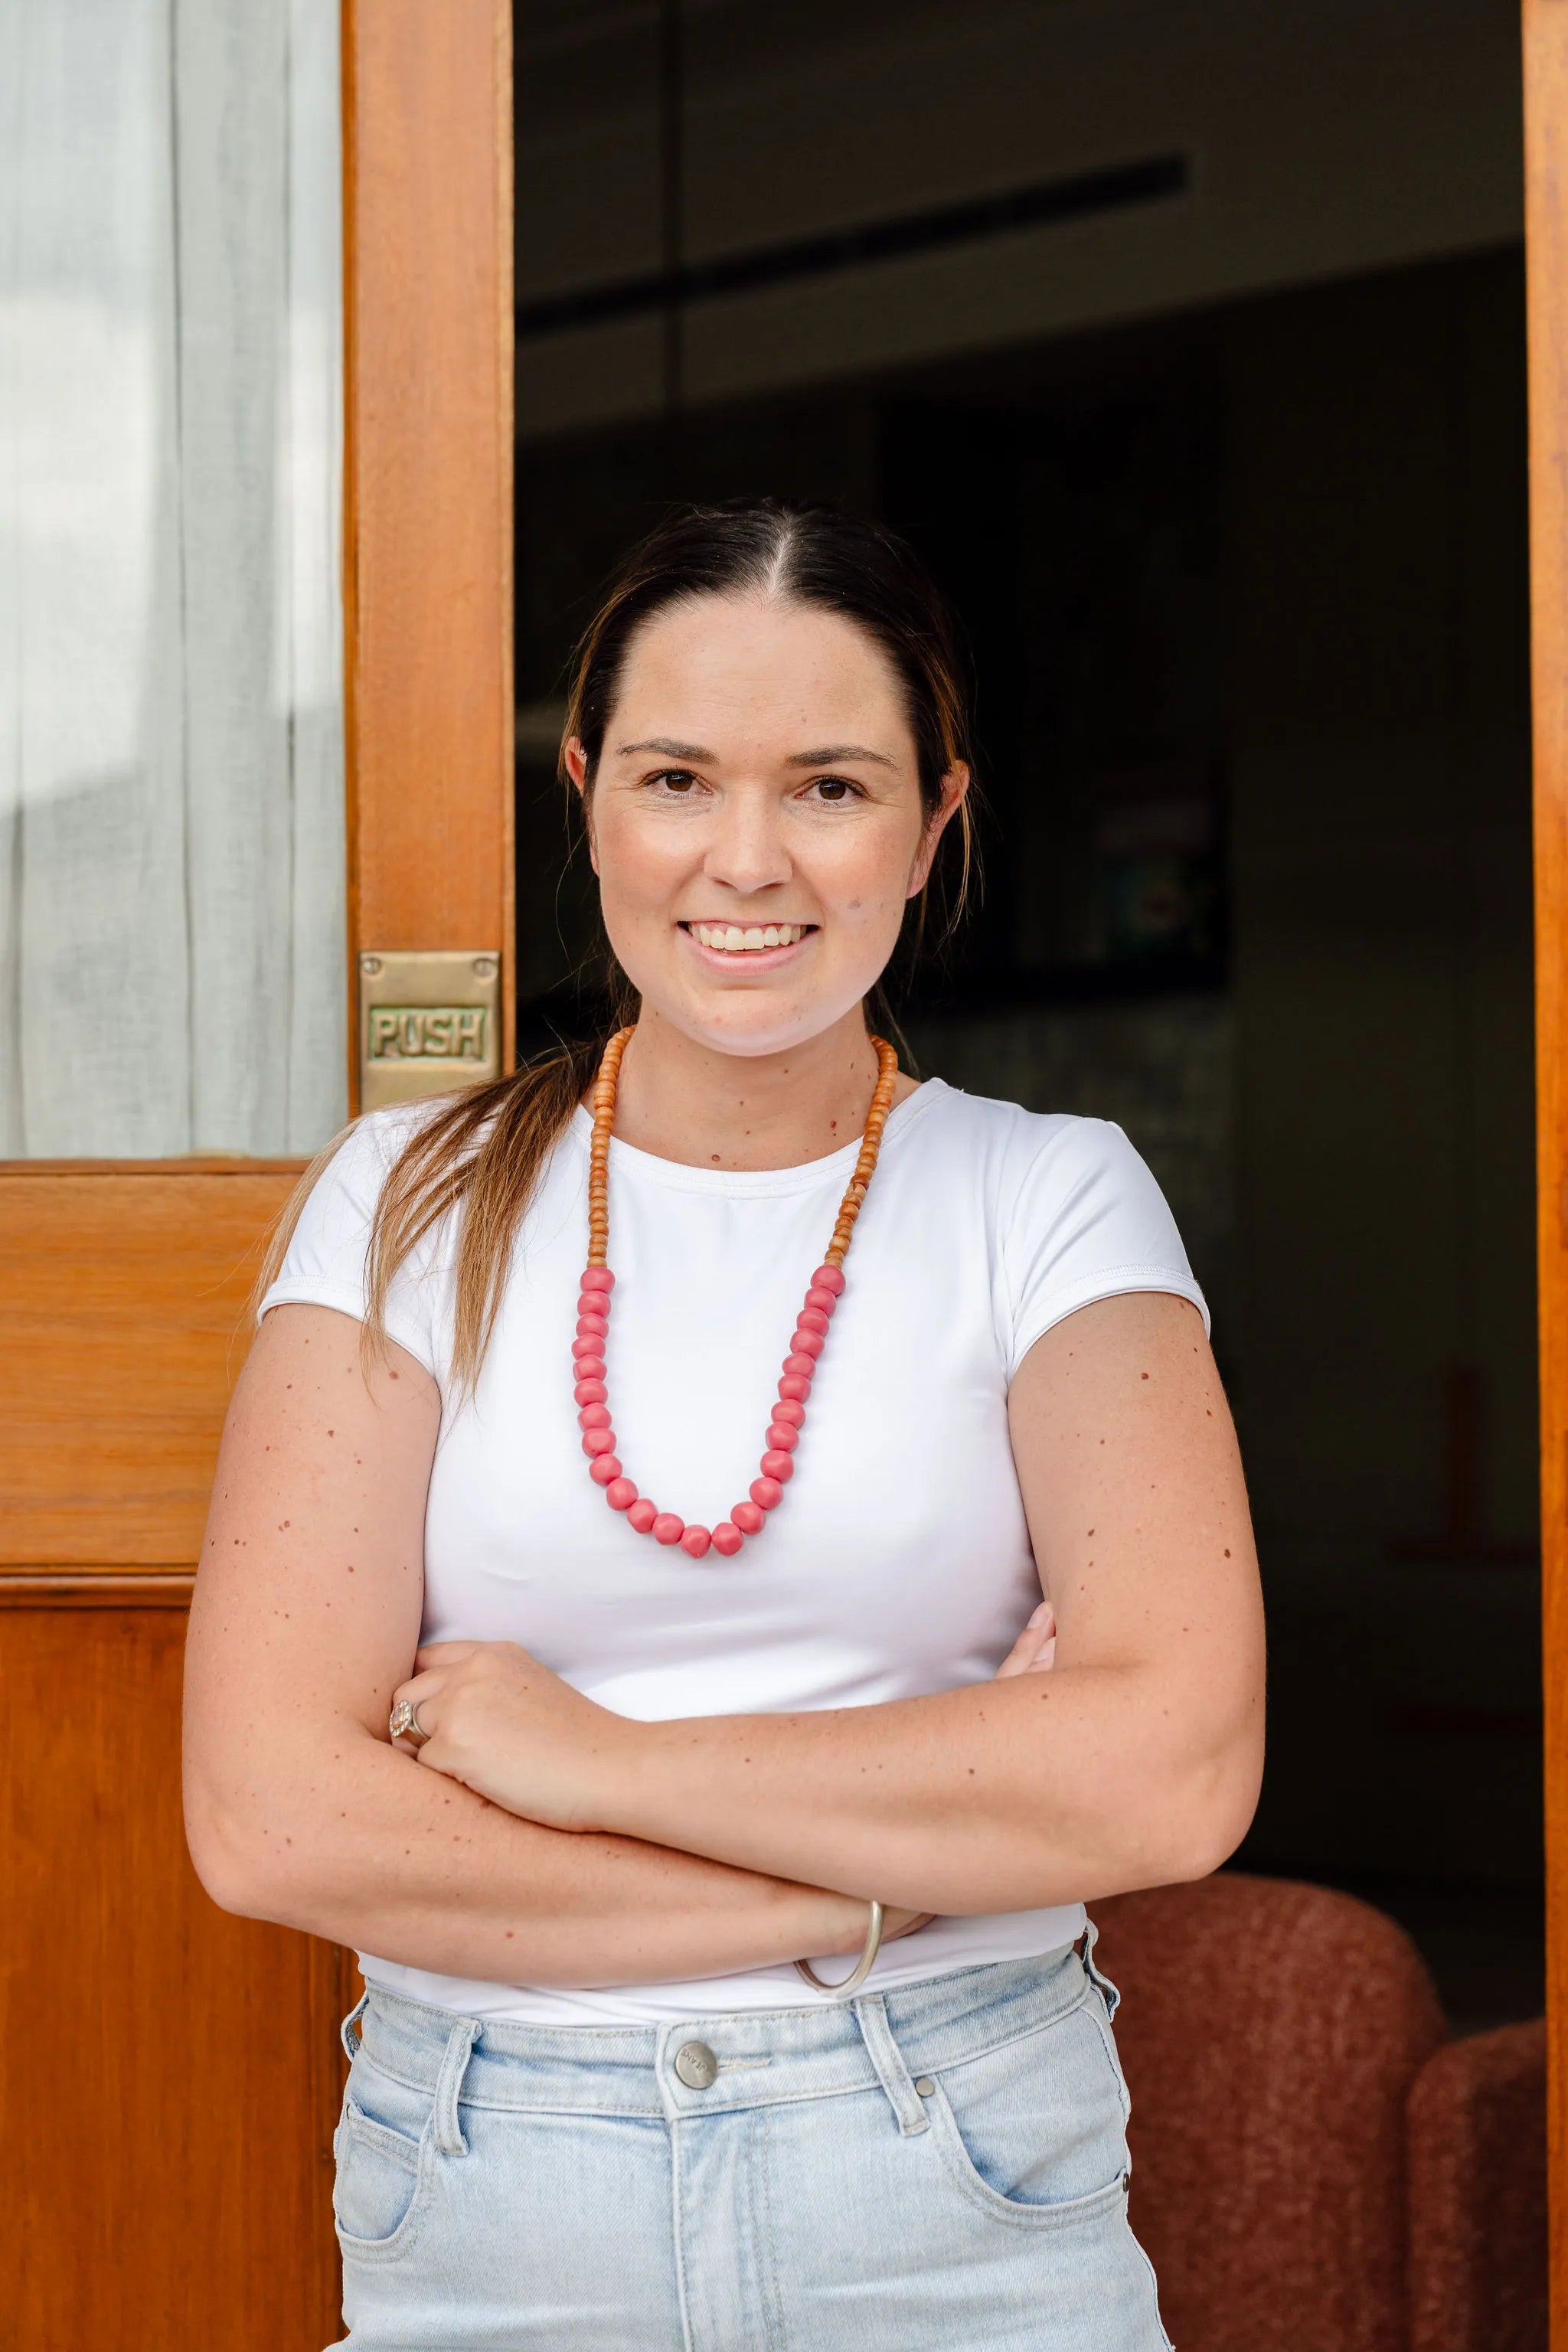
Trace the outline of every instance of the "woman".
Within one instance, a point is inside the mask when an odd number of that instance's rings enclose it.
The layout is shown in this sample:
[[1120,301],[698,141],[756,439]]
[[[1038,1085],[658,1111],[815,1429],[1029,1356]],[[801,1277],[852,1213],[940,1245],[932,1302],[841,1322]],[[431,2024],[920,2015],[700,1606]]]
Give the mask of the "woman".
[[1126,2223],[1126,2100],[1082,1898],[1208,1873],[1244,1833],[1260,1773],[1263,1642],[1244,1486],[1196,1287],[1160,1193],[1118,1129],[914,1084],[868,1031],[865,1012],[947,835],[966,840],[964,725],[949,621],[910,551],[867,522],[763,502],[684,514],[626,562],[581,648],[563,751],[633,1012],[614,1040],[431,1107],[366,1118],[310,1180],[229,1417],[190,1636],[187,1818],[196,1866],[218,1903],[359,1947],[369,1991],[344,2031],[353,2063],[335,2152],[349,2346],[898,2352],[1143,2352],[1164,2344],[1151,2273]]

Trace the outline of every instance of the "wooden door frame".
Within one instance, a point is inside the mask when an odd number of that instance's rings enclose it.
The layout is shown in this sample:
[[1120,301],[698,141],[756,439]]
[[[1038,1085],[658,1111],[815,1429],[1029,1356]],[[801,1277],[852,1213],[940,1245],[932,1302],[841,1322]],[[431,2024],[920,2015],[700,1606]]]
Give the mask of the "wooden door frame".
[[[342,0],[345,325],[344,600],[348,754],[350,1004],[361,950],[502,950],[503,1066],[510,1067],[514,1024],[513,355],[511,11],[509,0]],[[351,1100],[358,1081],[351,1041]]]
[[[181,1634],[228,1393],[246,1350],[245,1303],[262,1234],[297,1178],[300,1161],[189,1158],[156,1161],[0,1162],[0,1628],[10,1676],[36,1705],[12,1709],[0,1782],[0,1861],[17,1896],[0,1997],[5,2116],[24,2141],[42,2113],[80,2163],[27,2166],[0,2256],[0,2295],[22,2352],[47,2352],[72,2312],[94,2337],[124,2326],[180,2347],[325,2341],[338,2333],[329,2164],[343,2070],[333,2028],[350,1996],[349,1958],[327,1945],[215,1911],[189,1869],[180,1825],[178,1728]],[[377,949],[500,951],[507,1066],[512,1022],[512,267],[510,0],[345,0],[342,16],[345,341],[343,593],[346,650],[348,998],[353,1032],[358,954]]]
[[1526,194],[1536,960],[1538,1229],[1546,1905],[1551,2343],[1561,2352],[1568,2346],[1568,0],[1522,0]]

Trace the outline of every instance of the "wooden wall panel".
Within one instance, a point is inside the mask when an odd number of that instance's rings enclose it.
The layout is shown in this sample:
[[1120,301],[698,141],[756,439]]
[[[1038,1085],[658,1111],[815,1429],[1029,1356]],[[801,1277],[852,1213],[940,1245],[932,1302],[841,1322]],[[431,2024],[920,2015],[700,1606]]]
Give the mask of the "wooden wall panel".
[[512,247],[510,8],[500,0],[349,0],[345,9],[345,268],[347,362],[345,587],[350,731],[351,937],[365,949],[503,949],[507,1040],[512,1035]]
[[1552,2345],[1568,2348],[1568,0],[1524,0],[1524,35],[1537,950],[1539,1244],[1548,1945],[1547,1979]]
[[224,1916],[205,1896],[186,1858],[180,1810],[179,1720],[184,1609],[174,1605],[54,1609],[37,1601],[0,1610],[0,1850],[5,1857],[5,1934],[0,1945],[0,2101],[11,2155],[0,2246],[0,2337],[27,2352],[171,2346],[200,2352],[317,2352],[341,2334],[330,2205],[331,2144],[344,2072],[335,2023],[351,1997],[339,1954],[294,1933]]
[[261,1238],[295,1181],[294,1165],[243,1166],[233,1172],[192,1172],[176,1163],[130,1172],[68,1172],[13,1163],[0,1171],[0,1477],[6,1506],[0,1517],[0,1565],[136,1568],[193,1565],[198,1555],[216,1453],[228,1395],[248,1342],[243,1314]]

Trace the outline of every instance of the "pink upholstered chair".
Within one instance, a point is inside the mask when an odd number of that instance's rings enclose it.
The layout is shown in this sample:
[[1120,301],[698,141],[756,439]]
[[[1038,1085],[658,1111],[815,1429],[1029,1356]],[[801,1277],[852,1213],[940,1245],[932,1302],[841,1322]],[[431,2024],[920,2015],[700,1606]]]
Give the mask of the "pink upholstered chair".
[[1544,2043],[1539,2024],[1451,2042],[1427,1970],[1396,1924],[1363,1904],[1321,1888],[1226,1873],[1206,1882],[1095,1904],[1103,1966],[1125,1995],[1117,2029],[1133,2102],[1131,2219],[1161,2276],[1163,2316],[1179,2352],[1545,2352]]

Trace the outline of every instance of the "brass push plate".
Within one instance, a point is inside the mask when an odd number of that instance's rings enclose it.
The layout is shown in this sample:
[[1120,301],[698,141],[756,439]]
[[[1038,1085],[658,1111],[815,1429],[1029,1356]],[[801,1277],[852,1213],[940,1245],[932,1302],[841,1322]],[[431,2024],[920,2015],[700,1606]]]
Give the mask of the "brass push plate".
[[359,958],[359,1050],[360,1107],[363,1112],[500,1076],[500,955],[496,951],[363,952]]

